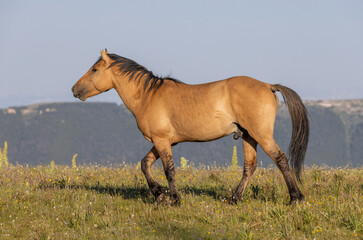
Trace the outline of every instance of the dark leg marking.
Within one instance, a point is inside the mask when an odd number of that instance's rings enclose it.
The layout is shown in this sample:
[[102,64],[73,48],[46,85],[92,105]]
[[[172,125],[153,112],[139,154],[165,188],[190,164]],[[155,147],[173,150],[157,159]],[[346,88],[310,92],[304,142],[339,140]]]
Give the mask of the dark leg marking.
[[243,176],[235,192],[232,197],[231,202],[231,203],[235,203],[243,198],[242,197],[242,196],[250,178],[255,171],[257,167],[257,154],[256,150],[257,146],[257,143],[246,131],[243,135],[244,158],[244,167]]
[[169,185],[170,195],[171,204],[174,205],[180,205],[180,195],[176,187],[175,180],[175,170],[172,156],[170,150],[170,154],[168,150],[165,149],[160,152],[160,156],[162,160],[166,177],[167,180]]
[[165,200],[165,196],[166,188],[161,186],[153,177],[151,173],[151,166],[159,157],[159,155],[154,146],[149,152],[141,161],[141,169],[145,176],[149,187],[150,192],[152,193],[158,202],[161,202]]
[[277,158],[276,156],[276,164],[282,173],[283,176],[287,185],[290,196],[290,204],[299,200],[300,201],[304,200],[304,196],[299,189],[291,173],[291,171],[288,163],[288,159],[286,155],[283,152],[279,151],[278,156]]
[[281,172],[287,185],[290,197],[290,203],[292,203],[298,200],[304,200],[304,196],[299,189],[293,177],[289,166],[288,159],[284,152],[282,152],[279,146],[278,146],[273,138],[266,138],[261,140],[259,143],[265,152],[274,162]]

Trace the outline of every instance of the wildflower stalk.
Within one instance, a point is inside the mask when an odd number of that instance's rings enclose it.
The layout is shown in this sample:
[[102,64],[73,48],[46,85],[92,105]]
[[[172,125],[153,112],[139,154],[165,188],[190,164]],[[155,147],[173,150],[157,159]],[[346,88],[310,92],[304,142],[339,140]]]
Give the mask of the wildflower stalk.
[[237,152],[237,148],[235,145],[233,148],[233,153],[232,157],[231,166],[233,168],[237,168],[238,164]]
[[180,160],[180,164],[182,169],[186,169],[188,167],[187,163],[188,165],[188,160],[183,157],[181,157]]
[[136,166],[137,171],[138,170],[141,169],[141,162],[138,162]]
[[55,166],[55,165],[54,161],[51,161],[50,164],[50,168],[53,173]]
[[77,158],[78,154],[74,154],[72,160],[72,167],[73,169],[77,169],[76,160],[76,156]]
[[3,156],[1,148],[0,149],[0,169],[2,167],[3,163]]
[[8,151],[8,146],[7,141],[4,142],[3,157],[3,162],[5,167],[9,167],[7,166],[9,165],[7,153]]

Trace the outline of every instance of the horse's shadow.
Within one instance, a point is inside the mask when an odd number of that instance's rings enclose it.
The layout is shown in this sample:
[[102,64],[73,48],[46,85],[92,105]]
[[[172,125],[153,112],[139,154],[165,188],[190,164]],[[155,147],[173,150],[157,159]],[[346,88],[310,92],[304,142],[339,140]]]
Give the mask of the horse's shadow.
[[[96,192],[100,194],[105,194],[113,196],[120,196],[124,199],[139,199],[145,202],[150,203],[155,202],[154,197],[150,191],[147,186],[122,186],[117,187],[111,186],[104,186],[98,185],[92,186],[88,185],[84,185],[83,188],[90,191]],[[208,196],[215,199],[221,199],[221,198],[225,199],[228,197],[220,194],[218,190],[208,189],[199,188],[195,186],[187,186],[179,189],[180,193],[201,196]],[[78,185],[73,187],[79,187]]]
[[134,187],[126,186],[122,186],[118,187],[112,186],[108,186],[94,185],[96,186],[88,185],[84,185],[83,188],[87,190],[102,194],[113,196],[120,196],[125,199],[141,199],[145,200],[149,198],[150,198],[150,196],[149,189],[145,186],[132,186]]
[[[100,194],[103,194],[113,196],[120,196],[124,199],[137,199],[141,200],[146,203],[151,203],[155,201],[153,196],[146,185],[124,186],[125,185],[117,186],[110,186],[98,184],[88,184],[84,183],[80,184],[72,184],[74,183],[67,184],[66,180],[62,179],[51,184],[47,183],[45,184],[41,183],[37,186],[42,189],[47,189],[51,188],[56,189],[82,189]],[[187,195],[208,196],[215,199],[225,199],[228,197],[223,194],[219,190],[213,189],[209,189],[201,188],[194,186],[184,186],[186,187],[179,188],[180,192]],[[226,188],[223,192],[227,192]]]

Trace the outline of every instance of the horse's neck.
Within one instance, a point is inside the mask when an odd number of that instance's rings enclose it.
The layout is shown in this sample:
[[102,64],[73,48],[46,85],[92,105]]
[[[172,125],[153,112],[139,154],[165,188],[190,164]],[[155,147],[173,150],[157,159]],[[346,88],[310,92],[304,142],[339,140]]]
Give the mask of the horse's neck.
[[140,109],[141,108],[141,104],[146,94],[145,90],[144,92],[142,81],[140,82],[132,80],[129,79],[129,75],[121,74],[114,74],[114,83],[115,89],[125,105],[135,116]]

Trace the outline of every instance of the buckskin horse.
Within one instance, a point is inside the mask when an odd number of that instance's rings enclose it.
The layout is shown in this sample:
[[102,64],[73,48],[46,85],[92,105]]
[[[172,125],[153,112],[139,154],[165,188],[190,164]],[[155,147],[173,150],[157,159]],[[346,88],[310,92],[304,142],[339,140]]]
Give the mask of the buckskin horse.
[[[172,78],[155,76],[152,72],[132,60],[108,52],[101,50],[101,56],[85,75],[79,79],[72,89],[73,95],[83,101],[91,97],[114,88],[126,106],[136,119],[138,128],[146,139],[153,143],[153,147],[141,161],[141,168],[146,178],[150,190],[158,203],[166,201],[165,189],[153,177],[151,173],[151,166],[160,156],[169,186],[171,204],[180,205],[180,195],[176,187],[175,178],[175,172],[171,148],[178,143],[187,141],[198,142],[211,141],[234,133],[234,138],[242,137],[244,156],[244,165],[243,176],[230,201],[235,202],[242,199],[242,195],[251,176],[257,168],[256,148],[258,143],[281,171],[287,185],[290,197],[290,203],[299,200],[303,200],[304,196],[299,189],[293,176],[301,183],[301,174],[309,137],[309,121],[306,109],[301,99],[296,92],[280,84],[268,84],[246,76],[233,77],[223,80],[203,84],[191,85],[184,83]],[[288,158],[273,139],[274,124],[279,101],[276,91],[281,93],[288,107],[292,124],[292,134],[288,152],[290,160],[291,170],[288,162]]]

